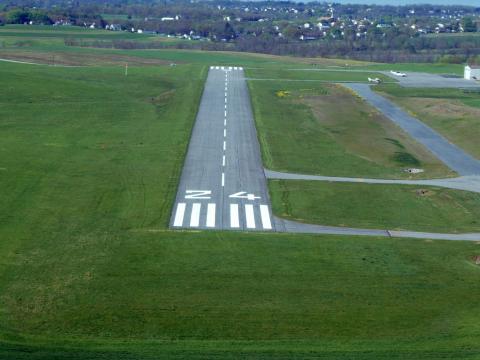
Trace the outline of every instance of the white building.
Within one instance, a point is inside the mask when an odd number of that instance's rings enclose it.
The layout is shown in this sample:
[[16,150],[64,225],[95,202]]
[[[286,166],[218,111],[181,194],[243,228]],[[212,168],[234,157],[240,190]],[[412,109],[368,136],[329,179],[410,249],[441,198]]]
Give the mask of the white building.
[[480,66],[468,65],[466,66],[465,67],[464,74],[464,78],[468,80],[480,80]]

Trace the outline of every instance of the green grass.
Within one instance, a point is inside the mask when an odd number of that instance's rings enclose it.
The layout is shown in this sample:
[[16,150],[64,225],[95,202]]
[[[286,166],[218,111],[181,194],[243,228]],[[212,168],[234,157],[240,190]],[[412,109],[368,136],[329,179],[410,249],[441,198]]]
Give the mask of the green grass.
[[369,106],[348,91],[338,86],[324,85],[316,83],[308,83],[273,81],[249,81],[250,89],[265,166],[273,170],[334,176],[395,178],[410,177],[403,170],[408,167],[420,166],[426,170],[420,177],[443,177],[453,175],[450,171],[420,145]]
[[480,146],[478,146],[478,135],[480,132],[480,91],[453,89],[407,89],[392,85],[383,85],[376,88],[376,90],[387,96],[393,101],[449,139],[452,142],[461,147],[474,156],[480,159]]
[[29,51],[64,52],[94,56],[101,54],[183,59],[184,66],[131,66],[126,78],[121,67],[60,68],[0,63],[0,133],[0,240],[0,358],[10,359],[241,359],[399,359],[478,358],[479,310],[478,269],[471,259],[480,253],[475,243],[279,234],[200,232],[173,232],[166,229],[183,160],[206,73],[204,64],[219,61],[255,64],[275,62],[280,59],[245,55],[167,51],[108,51],[62,47],[57,44],[36,43]]
[[296,181],[272,180],[269,184],[274,212],[283,217],[309,223],[315,223],[326,225],[397,230],[406,230],[436,232],[480,232],[480,194],[463,191],[432,187],[413,186],[409,185],[338,183],[307,181]]

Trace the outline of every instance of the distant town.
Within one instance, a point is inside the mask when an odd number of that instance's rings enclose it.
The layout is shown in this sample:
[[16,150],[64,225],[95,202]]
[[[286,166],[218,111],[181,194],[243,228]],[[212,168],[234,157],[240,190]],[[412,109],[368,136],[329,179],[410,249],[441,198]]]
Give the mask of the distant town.
[[[419,5],[406,6],[352,5],[329,3],[316,3],[219,1],[206,2],[170,1],[154,4],[141,0],[134,4],[121,0],[102,5],[94,2],[70,3],[52,0],[48,5],[28,6],[18,6],[18,1],[0,7],[0,24],[13,24],[67,26],[79,26],[91,29],[103,29],[166,37],[187,41],[166,43],[156,42],[146,42],[140,45],[146,48],[173,47],[209,50],[229,50],[303,56],[342,56],[365,60],[388,61],[434,61],[463,62],[480,54],[480,39],[478,31],[480,27],[480,7]],[[91,46],[128,48],[140,46],[127,41],[106,44],[97,42],[82,45]]]

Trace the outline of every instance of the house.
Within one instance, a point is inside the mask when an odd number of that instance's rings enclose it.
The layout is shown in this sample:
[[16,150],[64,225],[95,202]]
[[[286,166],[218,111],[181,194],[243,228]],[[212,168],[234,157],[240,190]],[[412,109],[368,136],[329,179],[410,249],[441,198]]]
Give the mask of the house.
[[464,74],[464,78],[468,80],[480,80],[480,66],[476,65],[469,65],[465,66]]

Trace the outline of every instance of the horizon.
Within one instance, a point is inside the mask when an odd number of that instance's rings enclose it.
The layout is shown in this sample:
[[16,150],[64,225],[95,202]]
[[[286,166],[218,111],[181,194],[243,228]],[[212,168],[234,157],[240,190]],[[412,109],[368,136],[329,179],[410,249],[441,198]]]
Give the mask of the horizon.
[[[445,5],[443,6],[452,5],[452,6],[456,5],[480,7],[480,0],[457,0],[453,5],[451,0],[336,0],[333,2],[344,4],[352,4],[357,5],[361,4],[370,5],[394,5],[392,6],[421,5],[425,4],[432,5]],[[311,1],[307,0],[304,2],[312,2],[316,0]]]

